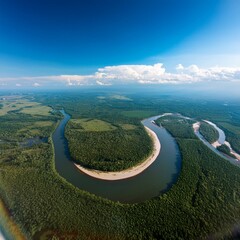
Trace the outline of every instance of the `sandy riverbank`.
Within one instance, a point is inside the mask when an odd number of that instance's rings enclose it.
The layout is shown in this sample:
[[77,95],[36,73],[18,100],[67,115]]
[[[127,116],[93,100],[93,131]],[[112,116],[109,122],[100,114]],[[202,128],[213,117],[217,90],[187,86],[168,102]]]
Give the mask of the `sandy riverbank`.
[[240,154],[236,153],[232,148],[229,142],[225,141],[224,144],[228,146],[230,150],[230,153],[235,156],[238,161],[240,161]]
[[106,172],[95,170],[91,170],[83,167],[78,164],[74,164],[79,170],[92,177],[104,180],[119,180],[129,178],[135,176],[139,174],[149,167],[156,159],[160,152],[161,146],[160,142],[157,136],[152,130],[147,127],[144,127],[147,131],[153,142],[153,150],[150,156],[143,162],[133,167],[132,168],[117,172]]
[[195,133],[199,131],[200,126],[200,122],[197,122],[192,125],[192,126],[194,130]]
[[[232,148],[229,142],[225,141],[224,140],[224,144],[228,146],[230,150],[230,153],[235,156],[236,160],[239,161],[240,161],[240,154],[236,153]],[[195,133],[198,132],[201,124],[200,122],[197,122],[192,125]],[[218,140],[212,143],[210,144],[215,148],[216,148],[222,145]],[[210,123],[212,124],[209,124],[215,126],[217,125],[213,124],[210,122],[205,120],[205,122]]]
[[[195,133],[198,132],[199,132],[199,130],[201,123],[199,122],[197,122],[192,125]],[[223,144],[219,143],[219,141],[216,141],[213,143],[210,144],[215,148],[217,148],[217,147],[222,145]]]
[[221,143],[218,142],[220,141],[216,141],[210,144],[215,148],[216,148],[222,145]]

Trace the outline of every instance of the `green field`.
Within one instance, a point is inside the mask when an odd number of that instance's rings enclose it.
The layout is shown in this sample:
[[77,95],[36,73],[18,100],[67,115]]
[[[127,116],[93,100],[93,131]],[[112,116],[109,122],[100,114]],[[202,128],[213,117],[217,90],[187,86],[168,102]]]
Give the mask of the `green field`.
[[0,110],[0,116],[3,116],[7,114],[8,112],[13,111],[17,111],[27,107],[31,107],[34,106],[39,105],[39,103],[33,102],[31,102],[25,99],[21,99],[20,97],[16,97],[14,98],[10,98],[5,100],[1,100],[0,103],[2,104],[2,108]]
[[47,106],[43,106],[39,104],[37,104],[30,107],[26,107],[24,108],[19,112],[32,115],[39,115],[48,116],[50,114],[51,110],[51,108]]
[[16,111],[32,115],[41,115],[48,116],[51,111],[51,108],[47,106],[44,106],[39,103],[32,101],[27,100],[29,99],[22,99],[22,98],[18,96],[16,97],[12,97],[8,99],[8,98],[5,100],[1,100],[0,103],[2,104],[2,108],[0,110],[0,116],[3,116],[12,111]]
[[72,119],[69,121],[69,125],[71,125],[71,128],[80,130],[81,131],[98,131],[96,132],[103,131],[111,131],[116,129],[116,127],[109,123],[108,122],[96,119]]
[[50,112],[51,108],[30,100],[18,97],[11,97],[10,99],[5,101],[11,101],[11,104],[13,104],[15,109],[14,111],[9,111],[9,103],[4,107],[4,111],[0,110],[1,114],[1,119],[0,138],[2,142],[20,142],[27,138],[38,136],[43,137],[48,136],[50,131],[54,128],[58,117],[57,115]]

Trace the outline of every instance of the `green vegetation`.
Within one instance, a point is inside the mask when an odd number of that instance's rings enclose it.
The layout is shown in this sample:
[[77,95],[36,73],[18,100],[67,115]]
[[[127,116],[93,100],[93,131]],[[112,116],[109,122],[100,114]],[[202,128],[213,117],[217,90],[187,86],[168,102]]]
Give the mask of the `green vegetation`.
[[102,100],[106,99],[110,100],[108,99],[117,100],[128,101],[132,101],[132,99],[126,96],[117,94],[112,94],[114,95],[97,96],[98,99]]
[[1,117],[0,139],[2,143],[9,144],[11,145],[14,141],[16,143],[24,141],[26,139],[31,138],[36,136],[43,137],[47,137],[49,136],[49,132],[53,131],[54,128],[58,119],[60,119],[61,118],[57,115],[50,114],[47,116],[32,116],[27,114],[17,113],[12,113]]
[[26,139],[27,137],[29,138],[37,136],[41,136],[41,135],[45,137],[48,136],[49,131],[54,128],[55,122],[53,121],[46,120],[44,121],[37,121],[31,124],[32,125],[27,125],[27,126],[18,130],[17,133],[20,136],[24,136]]
[[217,123],[221,125],[221,128],[227,129],[227,130],[236,134],[240,135],[240,126],[238,126],[225,122],[219,122],[221,123]]
[[76,129],[82,131],[98,131],[96,132],[103,131],[110,131],[116,129],[116,127],[109,123],[101,120],[95,119],[71,119],[69,122],[69,128],[72,129]]
[[218,140],[219,136],[218,132],[214,127],[209,124],[205,122],[201,122],[200,128],[199,131],[204,138],[210,143],[212,143]]
[[[159,119],[155,122],[160,126],[164,126],[163,127],[168,129],[169,132],[176,138],[183,138],[187,139],[188,138],[192,139],[196,139],[196,137],[192,129],[192,127],[193,121],[184,119],[185,118],[179,118],[178,116],[174,116],[166,116]],[[180,126],[182,127],[179,127]]]
[[114,94],[116,95],[111,95],[110,98],[118,100],[131,101],[132,99],[128,97],[122,95]]
[[[142,115],[147,113],[149,117],[153,111],[133,111],[135,116],[131,115],[131,116],[124,115],[126,109],[129,107],[130,109],[135,108],[135,104],[132,100],[128,102],[106,96],[107,102],[102,102],[102,96],[99,101],[99,96],[95,96],[82,97],[75,96],[60,102],[63,104],[58,108],[64,108],[72,117],[67,126],[65,131],[69,146],[71,156],[75,161],[85,167],[92,169],[96,169],[104,171],[117,171],[129,168],[145,160],[151,152],[152,148],[152,143],[150,138],[140,122],[143,117]],[[53,103],[49,100],[55,108],[59,107]],[[72,103],[75,98],[79,100]]]
[[39,103],[31,101],[30,101],[27,99],[23,99],[19,96],[11,96],[5,100],[1,100],[0,102],[2,106],[0,113],[0,116],[3,116],[10,112],[20,112],[35,115],[41,115],[48,116],[51,110],[52,109],[47,106],[44,106]]
[[132,124],[120,124],[121,128],[125,130],[132,130],[136,129],[137,126]]
[[142,119],[153,116],[154,114],[154,112],[152,111],[148,111],[135,110],[131,111],[123,111],[122,114],[127,117],[134,118],[138,118]]
[[[219,157],[193,135],[190,121],[170,117],[162,119],[162,124],[175,136],[181,151],[182,159],[182,168],[180,176],[176,184],[167,193],[143,203],[135,204],[123,204],[111,202],[78,189],[68,183],[57,174],[54,168],[54,161],[53,150],[51,142],[39,144],[30,148],[22,148],[9,142],[23,140],[25,136],[19,136],[19,129],[30,127],[37,122],[48,121],[53,121],[55,125],[60,116],[56,115],[41,116],[10,112],[0,117],[0,140],[4,139],[8,143],[0,145],[0,195],[15,221],[28,239],[40,239],[44,236],[48,239],[138,239],[204,239],[209,238],[222,239],[229,236],[234,227],[240,220],[240,169]],[[61,108],[62,106],[75,118],[99,119],[103,121],[108,121],[112,124],[132,124],[137,126],[135,130],[140,131],[139,120],[132,118],[123,118],[120,111],[137,111],[141,108],[147,108],[141,100],[135,100],[130,107],[128,103],[125,107],[120,103],[106,103],[103,107],[102,103],[91,102],[92,96],[90,96],[88,105],[82,97],[70,96],[56,93],[51,95],[36,95],[35,101],[50,102],[52,106]],[[174,110],[171,106],[172,100],[165,101],[156,99],[154,103],[148,104],[148,108],[157,108],[159,113]],[[197,112],[201,115],[201,108],[191,102],[182,104],[182,109],[176,102],[176,105],[183,115],[187,115],[191,112]],[[216,104],[209,113],[212,121],[217,122],[219,111],[223,109]],[[54,131],[47,126],[43,126],[38,129],[41,135],[50,134]],[[124,131],[120,129],[97,133],[110,133],[114,135]],[[146,97],[145,102],[151,102]],[[78,104],[74,104],[78,98]],[[84,131],[84,133],[96,133]],[[227,116],[226,112],[221,113]]]
[[150,154],[152,147],[151,139],[140,124],[134,128],[130,125],[123,124],[119,127],[114,126],[109,123],[99,120],[74,119],[69,122],[66,128],[65,134],[69,144],[70,154],[76,162],[87,168],[105,171],[117,171],[129,168],[144,160]]
[[219,125],[224,132],[225,132],[226,138],[227,141],[230,142],[230,143],[232,147],[236,152],[240,154],[240,123],[238,122],[236,123],[220,122]]
[[229,143],[230,141],[230,143],[232,147],[236,152],[240,154],[240,135],[238,135],[229,131],[226,131],[225,133],[226,135],[226,139]]
[[20,112],[27,114],[34,115],[39,115],[48,116],[51,111],[51,108],[47,106],[43,106],[39,104],[35,105],[34,105],[30,107],[26,107],[21,110]]
[[222,145],[217,147],[218,150],[222,152],[231,157],[235,158],[235,156],[233,154],[232,155],[228,146],[224,144],[222,144]]

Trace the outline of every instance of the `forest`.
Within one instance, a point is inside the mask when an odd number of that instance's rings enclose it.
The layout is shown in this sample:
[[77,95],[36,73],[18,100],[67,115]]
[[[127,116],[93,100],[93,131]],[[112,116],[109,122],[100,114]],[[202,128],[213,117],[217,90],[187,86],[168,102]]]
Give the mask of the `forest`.
[[235,156],[233,154],[232,155],[228,146],[224,144],[222,144],[222,145],[217,147],[218,150],[229,156],[234,158],[235,160]]
[[110,129],[103,129],[102,131],[90,130],[81,131],[81,125],[78,124],[73,127],[73,122],[71,119],[65,132],[69,145],[70,153],[73,159],[78,163],[87,168],[105,171],[117,171],[129,168],[137,164],[147,158],[151,151],[152,147],[152,143],[150,138],[141,124],[133,125],[133,129],[128,129],[121,127],[121,122],[116,125],[114,130]]
[[[196,137],[192,129],[192,125],[194,122],[193,120],[189,120],[182,118],[178,117],[180,116],[176,116],[172,115],[174,116],[166,116],[159,119],[155,122],[160,126],[164,126],[163,127],[168,129],[168,131],[170,131],[175,138],[179,138],[192,139],[196,139]],[[181,125],[181,127],[177,127],[180,125]]]
[[[30,114],[28,110],[24,113],[19,111],[9,112],[0,117],[0,139],[5,140],[0,143],[0,195],[3,202],[10,214],[9,218],[13,220],[24,235],[26,239],[190,239],[230,239],[238,236],[235,228],[240,220],[240,169],[218,156],[195,137],[190,121],[172,117],[166,117],[157,121],[174,136],[181,152],[182,158],[182,166],[181,173],[176,183],[169,191],[145,202],[133,204],[124,204],[99,197],[77,188],[67,182],[56,173],[54,162],[54,154],[51,136],[61,116],[52,111],[47,115]],[[142,117],[152,116],[166,112],[179,112],[184,115],[204,119],[207,115],[213,122],[228,122],[240,117],[238,109],[235,105],[230,109],[225,109],[217,103],[210,102],[207,109],[202,107],[202,103],[191,101],[158,96],[128,96],[132,101],[111,98],[99,99],[99,94],[88,93],[68,94],[50,93],[23,96],[29,101],[34,97],[35,102],[58,109],[64,108],[74,119],[98,119],[109,123],[117,128],[103,133],[119,134],[123,130],[123,135],[130,130],[122,129],[121,124],[128,124],[136,126],[135,130],[144,132],[140,124]],[[49,140],[30,147],[21,147],[20,142],[27,138],[35,136],[32,125],[36,126],[38,136],[47,136]],[[97,131],[84,131],[79,127],[78,134],[93,134]],[[67,132],[79,126],[69,123]],[[47,124],[38,124],[45,121],[53,122],[51,126]],[[18,232],[13,239],[22,239]]]
[[200,126],[199,131],[201,134],[208,142],[212,144],[213,143],[218,140],[219,136],[219,133],[218,132],[214,127],[207,123],[202,121]]
[[235,133],[233,129],[229,130],[228,128],[224,127],[222,127],[223,131],[224,131],[226,136],[226,140],[231,143],[232,148],[238,153],[240,154],[240,135]]

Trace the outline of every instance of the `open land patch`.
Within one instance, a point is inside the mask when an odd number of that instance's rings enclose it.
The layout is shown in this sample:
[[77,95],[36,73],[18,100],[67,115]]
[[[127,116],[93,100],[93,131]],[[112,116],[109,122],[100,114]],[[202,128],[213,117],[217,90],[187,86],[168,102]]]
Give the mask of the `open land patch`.
[[85,119],[71,119],[69,122],[69,124],[72,124],[72,127],[81,131],[111,131],[116,129],[116,127],[112,125],[112,124],[105,121],[100,120],[96,119],[89,119],[83,118]]

